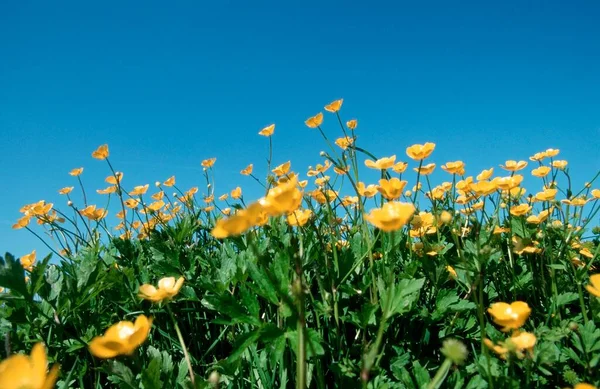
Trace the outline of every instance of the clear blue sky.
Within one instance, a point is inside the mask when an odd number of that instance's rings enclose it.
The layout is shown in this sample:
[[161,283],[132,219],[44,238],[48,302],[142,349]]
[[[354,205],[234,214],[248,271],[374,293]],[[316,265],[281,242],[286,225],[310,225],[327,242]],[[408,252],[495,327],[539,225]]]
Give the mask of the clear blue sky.
[[[237,172],[251,162],[262,172],[268,143],[255,133],[272,122],[277,124],[274,140],[276,164],[290,159],[299,172],[319,161],[318,152],[326,147],[316,132],[305,127],[303,121],[334,99],[344,97],[343,118],[358,118],[359,143],[381,156],[395,154],[403,160],[406,146],[431,140],[438,144],[433,159],[439,165],[450,160],[463,159],[470,174],[510,159],[523,159],[548,147],[560,148],[562,157],[569,161],[577,182],[582,183],[600,169],[600,3],[596,1],[416,2],[286,2],[213,1],[168,2],[6,1],[0,5],[0,133],[1,137],[0,252],[9,251],[19,256],[37,247],[39,253],[48,252],[28,232],[10,230],[23,204],[45,199],[64,209],[64,199],[56,194],[57,189],[76,183],[66,172],[82,165],[86,169],[82,177],[89,191],[105,187],[106,166],[89,155],[100,144],[109,143],[112,163],[125,172],[124,184],[130,186],[164,180],[174,173],[183,189],[202,184],[200,160],[217,156],[217,195],[240,183],[250,197],[258,192],[257,185]],[[325,116],[325,129],[333,138],[340,135],[331,116]]]

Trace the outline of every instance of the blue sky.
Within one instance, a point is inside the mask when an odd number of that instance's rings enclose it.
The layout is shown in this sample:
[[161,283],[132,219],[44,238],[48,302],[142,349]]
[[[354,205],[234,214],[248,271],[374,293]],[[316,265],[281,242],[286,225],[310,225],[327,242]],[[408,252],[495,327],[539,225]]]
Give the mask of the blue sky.
[[[66,200],[56,195],[59,188],[76,184],[67,171],[84,165],[83,181],[89,191],[105,186],[106,166],[89,155],[100,144],[109,143],[113,165],[125,172],[124,184],[130,186],[162,180],[174,174],[183,189],[203,184],[200,160],[217,156],[217,194],[241,184],[247,197],[259,196],[258,185],[237,173],[250,162],[263,172],[268,143],[256,134],[264,126],[276,122],[274,163],[292,160],[292,166],[302,172],[319,161],[319,151],[326,148],[316,132],[305,127],[303,121],[334,99],[344,98],[343,118],[358,118],[359,144],[381,156],[396,154],[403,160],[406,146],[431,141],[438,145],[431,161],[465,160],[469,174],[511,159],[522,159],[550,147],[561,149],[561,157],[568,160],[577,184],[591,178],[600,168],[600,23],[600,3],[595,1],[567,2],[560,1],[454,2],[262,2],[228,1],[206,2],[66,2],[19,1],[0,4],[0,133],[3,147],[0,156],[3,188],[0,192],[0,252],[9,251],[19,256],[36,248],[40,254],[48,251],[28,232],[10,230],[23,204],[45,199],[64,209]],[[332,116],[325,116],[324,130],[333,138],[341,136]]]

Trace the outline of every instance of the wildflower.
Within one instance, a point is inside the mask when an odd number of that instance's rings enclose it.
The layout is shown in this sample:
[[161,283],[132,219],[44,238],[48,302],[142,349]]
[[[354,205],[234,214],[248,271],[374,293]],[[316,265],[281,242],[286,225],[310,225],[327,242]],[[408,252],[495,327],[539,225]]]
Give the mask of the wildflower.
[[210,159],[206,159],[201,162],[201,167],[202,165],[205,169],[210,168],[213,166],[216,161],[217,158],[208,158]]
[[551,169],[550,167],[546,166],[541,166],[537,168],[532,170],[531,173],[533,176],[541,178],[546,176],[550,173]]
[[231,212],[231,208],[229,207],[226,208],[222,209],[222,211],[220,211],[224,214],[222,215],[229,216]]
[[545,189],[544,191],[540,192],[537,193],[534,198],[538,201],[547,201],[554,200],[556,195],[558,191],[557,189]]
[[583,248],[579,251],[579,255],[580,254],[590,259],[592,259],[594,258],[594,254],[587,248]]
[[432,173],[436,166],[436,164],[434,163],[429,163],[431,164],[424,165],[419,168],[414,168],[414,171],[418,172],[421,175],[428,175]]
[[343,168],[339,168],[336,166],[335,165],[333,169],[336,174],[340,175],[344,175],[348,173],[350,169],[350,166],[346,166],[346,167],[342,169]]
[[493,175],[494,169],[495,168],[489,168],[491,169],[484,170],[476,177],[478,181],[490,180],[488,179]]
[[432,213],[426,212],[419,212],[419,214],[414,216],[410,223],[411,227],[410,233],[409,233],[411,237],[421,237],[427,234],[432,234],[437,231],[437,227],[434,226],[434,217]]
[[530,211],[532,207],[528,204],[520,204],[516,206],[513,206],[510,210],[510,214],[514,216],[520,216],[524,215]]
[[109,155],[109,151],[108,146],[109,145],[105,144],[100,146],[93,152],[92,153],[92,157],[96,159],[103,160],[105,160]]
[[444,224],[448,224],[451,222],[452,218],[453,217],[451,213],[445,210],[441,212],[439,219],[440,222]]
[[357,189],[359,194],[364,197],[370,198],[374,196],[378,192],[378,188],[375,184],[371,184],[367,186],[362,182],[357,183]]
[[584,206],[587,202],[587,200],[583,198],[574,198],[572,199],[564,199],[560,201],[563,203],[572,206]]
[[347,123],[346,124],[349,129],[354,130],[356,129],[357,125],[357,120],[355,119],[354,119],[347,121]]
[[104,189],[98,189],[97,192],[99,194],[108,194],[115,193],[117,189],[117,187],[115,186],[110,186]]
[[258,134],[262,136],[268,137],[274,134],[275,124],[272,124],[262,129]]
[[124,201],[124,205],[131,209],[135,208],[139,205],[139,201],[135,199],[128,199]]
[[537,153],[536,153],[532,156],[528,158],[532,161],[541,161],[547,157],[546,153],[544,152],[539,152]]
[[148,205],[146,208],[152,211],[156,212],[162,208],[165,204],[166,203],[162,200],[158,200]]
[[555,149],[549,148],[543,153],[548,157],[554,157],[559,154],[560,150],[559,149]]
[[487,196],[493,193],[497,190],[497,188],[496,184],[492,181],[482,180],[484,181],[479,181],[476,183],[471,184],[470,189],[478,196]]
[[152,199],[158,201],[163,199],[164,195],[164,191],[160,191],[152,195],[151,196]]
[[42,343],[38,343],[33,346],[30,356],[19,354],[13,355],[0,363],[0,387],[4,389],[48,389],[53,388],[58,376],[59,366],[55,365],[51,368],[49,373],[47,373],[47,359],[45,347]]
[[104,218],[107,214],[108,213],[105,209],[101,208],[96,208],[96,206],[94,205],[89,205],[89,206],[79,211],[81,214],[92,220],[99,221]]
[[288,161],[284,163],[275,167],[272,171],[275,175],[280,176],[286,175],[289,171],[291,166],[291,161]]
[[522,183],[523,177],[522,175],[513,175],[515,176],[503,177],[497,177],[492,180],[497,186],[499,189],[504,190],[510,190],[517,187]]
[[377,189],[386,199],[391,200],[395,200],[399,198],[402,194],[403,190],[407,183],[407,181],[402,181],[395,177],[388,180],[384,179],[379,179],[379,185]]
[[506,160],[505,165],[501,165],[499,166],[505,170],[513,172],[518,171],[523,169],[527,166],[527,162],[522,160],[517,162],[518,161],[512,160]]
[[342,150],[346,150],[348,146],[349,146],[353,143],[354,139],[352,137],[346,136],[344,137],[342,137],[335,140],[335,144],[341,148]]
[[566,160],[556,160],[552,162],[552,166],[555,168],[562,170],[564,170],[566,167],[568,163]]
[[307,223],[310,218],[312,214],[312,212],[310,209],[302,210],[299,209],[294,211],[294,212],[287,216],[287,221],[290,226],[303,226]]
[[593,385],[586,383],[578,383],[572,388],[575,389],[597,389],[597,387]]
[[464,162],[460,161],[456,161],[454,162],[448,162],[444,165],[441,166],[442,169],[451,174],[464,175],[465,171],[465,166]]
[[412,159],[417,161],[426,159],[434,150],[436,145],[430,142],[428,142],[422,145],[418,144],[412,145],[406,149],[406,154]]
[[149,184],[145,184],[147,185],[135,186],[134,189],[129,194],[130,196],[141,195],[145,194],[147,191],[149,187]]
[[64,195],[68,194],[75,188],[73,187],[64,187],[58,191],[59,194]]
[[529,216],[526,220],[528,223],[535,224],[540,224],[546,220],[549,216],[551,209],[547,209],[542,211],[537,215],[533,215]]
[[378,161],[373,161],[369,159],[365,160],[365,165],[370,168],[384,170],[389,168],[393,166],[397,155],[393,155],[389,157],[384,157],[377,160]]
[[77,176],[81,175],[84,169],[83,167],[79,167],[81,168],[76,168],[71,170],[69,173],[72,176]]
[[306,120],[305,123],[309,128],[315,128],[319,127],[322,123],[323,119],[323,115],[320,111],[318,114]]
[[531,310],[527,303],[521,301],[517,301],[510,304],[503,302],[493,303],[488,310],[495,323],[503,327],[502,331],[506,332],[512,329],[517,329],[523,326],[530,314]]
[[133,324],[131,321],[122,321],[113,325],[107,330],[103,336],[95,337],[89,344],[89,349],[92,354],[99,358],[112,358],[121,355],[130,355],[147,339],[150,329],[152,320],[147,318],[145,315],[139,315]]
[[251,174],[252,174],[253,168],[253,164],[249,164],[247,167],[240,171],[240,174],[243,175],[247,176]]
[[166,277],[159,280],[158,284],[158,288],[150,284],[145,284],[140,286],[138,296],[143,299],[154,302],[161,302],[166,299],[171,299],[178,294],[184,282],[184,277],[179,277],[176,281],[174,277]]
[[408,167],[408,163],[404,162],[397,162],[392,166],[392,170],[396,173],[400,174],[404,172],[407,168]]
[[20,258],[20,262],[23,268],[28,271],[30,272],[32,271],[36,261],[36,250],[34,250],[30,253],[25,255]]
[[357,204],[359,200],[358,196],[345,196],[342,200],[342,205],[347,207],[347,206],[355,204]]
[[239,187],[237,187],[231,191],[231,197],[234,199],[240,199],[242,196],[242,191],[241,187],[237,186]]
[[343,103],[343,99],[338,99],[340,100],[336,100],[329,104],[324,107],[324,108],[326,111],[334,113],[339,111]]
[[458,276],[456,271],[452,266],[448,265],[447,267],[446,265],[446,269],[449,274],[449,278],[453,279],[457,279]]
[[386,232],[398,230],[404,226],[415,212],[415,206],[411,203],[393,202],[389,202],[380,207],[382,208],[373,209],[370,214],[365,214],[364,216],[367,221]]
[[175,185],[175,176],[171,176],[171,177],[167,179],[167,180],[163,182],[163,185],[167,187],[171,187]]
[[26,215],[22,217],[11,227],[14,229],[20,229],[24,228],[29,224],[31,217],[27,215]]
[[123,173],[121,172],[117,172],[113,175],[109,176],[104,180],[109,184],[114,185],[116,185],[121,182],[123,177]]

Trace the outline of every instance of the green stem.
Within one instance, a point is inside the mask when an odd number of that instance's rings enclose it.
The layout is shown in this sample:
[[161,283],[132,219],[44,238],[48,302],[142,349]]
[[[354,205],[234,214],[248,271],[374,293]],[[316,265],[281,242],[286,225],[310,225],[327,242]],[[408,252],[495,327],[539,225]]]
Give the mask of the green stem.
[[167,303],[166,308],[170,316],[177,334],[180,344],[181,344],[184,355],[189,371],[190,379],[195,388],[195,375],[193,372],[191,361],[181,333],[180,329],[174,316],[168,304]]

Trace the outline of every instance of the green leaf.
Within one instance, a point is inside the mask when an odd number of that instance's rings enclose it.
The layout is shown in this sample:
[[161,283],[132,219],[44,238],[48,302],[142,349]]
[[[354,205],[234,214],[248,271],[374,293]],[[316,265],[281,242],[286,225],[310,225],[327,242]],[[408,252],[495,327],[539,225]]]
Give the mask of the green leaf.
[[163,384],[160,378],[162,357],[161,359],[160,354],[158,352],[158,356],[153,358],[148,365],[142,372],[142,384],[144,389],[161,389]]
[[227,359],[229,363],[233,362],[240,357],[245,350],[251,345],[255,343],[260,337],[260,329],[255,329],[257,330],[250,331],[238,336],[233,346],[233,350]]
[[118,384],[127,384],[131,388],[135,388],[138,386],[134,384],[134,376],[130,368],[126,366],[122,363],[117,361],[113,361],[110,365],[110,371],[112,374],[108,376],[108,380],[113,383]]
[[[305,337],[306,343],[306,352],[307,358],[314,356],[318,356],[323,355],[325,351],[321,344],[322,343],[322,339],[318,332],[311,328],[306,329],[307,336]],[[298,349],[298,331],[289,331],[286,335],[290,343],[292,349],[297,355]]]
[[28,299],[30,298],[25,281],[25,276],[24,271],[19,261],[14,256],[9,253],[6,253],[4,258],[0,257],[0,287],[6,288],[11,290],[11,292],[16,292]]
[[388,307],[386,318],[389,318],[394,315],[406,313],[411,310],[413,305],[419,298],[421,288],[423,287],[425,280],[424,278],[420,279],[402,279],[399,283],[390,285],[386,288],[381,279],[379,283],[380,303],[382,312],[386,312],[386,307]]
[[576,293],[570,292],[565,292],[567,293],[562,293],[557,296],[556,301],[557,305],[560,306],[565,305],[577,300],[580,296]]

